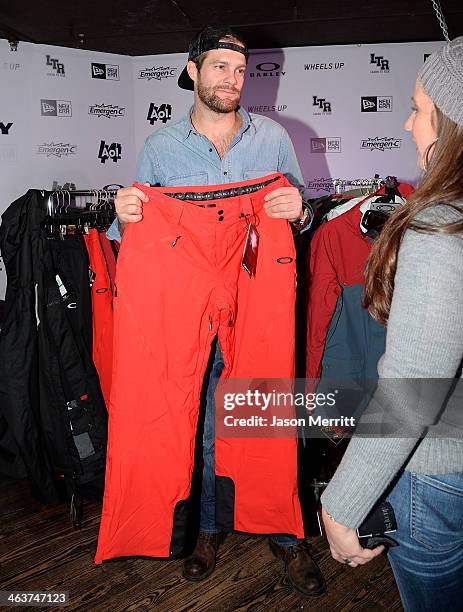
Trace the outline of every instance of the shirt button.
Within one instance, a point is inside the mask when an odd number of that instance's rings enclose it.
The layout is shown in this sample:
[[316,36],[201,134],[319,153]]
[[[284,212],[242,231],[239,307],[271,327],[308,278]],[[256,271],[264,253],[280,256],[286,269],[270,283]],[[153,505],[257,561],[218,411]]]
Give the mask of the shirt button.
[[219,210],[218,213],[219,215],[223,215],[224,211],[223,210]]
[[224,171],[223,174],[226,175],[228,174],[227,171]]
[[222,216],[223,215],[219,216],[218,220],[221,221],[223,221],[224,217]]
[[212,152],[214,150],[211,148],[210,147],[209,152]]

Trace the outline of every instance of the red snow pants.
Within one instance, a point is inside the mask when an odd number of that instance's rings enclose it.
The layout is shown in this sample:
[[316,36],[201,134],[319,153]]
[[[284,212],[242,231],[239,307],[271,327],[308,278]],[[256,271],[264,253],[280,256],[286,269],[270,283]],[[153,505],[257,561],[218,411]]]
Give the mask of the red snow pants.
[[[290,185],[282,175],[277,174],[250,181],[203,187],[152,188],[135,184],[151,198],[143,207],[143,221],[126,227],[117,262],[113,378],[110,402],[106,481],[96,561],[127,556],[169,557],[179,553],[183,547],[194,457],[194,445],[202,384],[213,338],[218,334],[225,364],[222,378],[293,378],[294,366],[295,247],[288,221],[268,218],[263,208],[265,195],[276,188]],[[227,507],[228,530],[258,534],[284,533],[304,537],[297,487],[297,438],[216,438],[215,451],[218,515],[221,507]],[[251,278],[241,265],[248,223],[253,222],[259,234],[257,273]],[[219,197],[247,188],[270,182],[254,192],[232,197]],[[195,195],[214,192],[210,200],[196,201]]]
[[93,360],[98,373],[101,387],[107,409],[109,408],[110,393],[112,373],[113,347],[113,294],[112,269],[115,265],[115,256],[108,244],[104,244],[109,242],[105,234],[100,234],[96,229],[90,229],[88,235],[84,235],[85,242],[89,257],[90,267],[94,274],[94,278],[91,291],[92,301],[93,347]]

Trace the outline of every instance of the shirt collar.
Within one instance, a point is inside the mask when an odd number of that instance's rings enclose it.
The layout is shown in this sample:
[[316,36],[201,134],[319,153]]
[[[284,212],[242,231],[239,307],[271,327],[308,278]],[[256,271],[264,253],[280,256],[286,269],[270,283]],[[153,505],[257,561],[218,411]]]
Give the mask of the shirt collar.
[[[242,118],[242,125],[240,129],[235,138],[235,139],[239,139],[244,133],[254,131],[254,133],[256,129],[252,120],[249,114],[244,108],[240,106],[238,112]],[[191,115],[193,111],[195,105],[191,106],[187,115],[185,116],[180,125],[183,135],[183,139],[184,141],[189,137],[191,133],[197,133],[192,123],[191,119]]]

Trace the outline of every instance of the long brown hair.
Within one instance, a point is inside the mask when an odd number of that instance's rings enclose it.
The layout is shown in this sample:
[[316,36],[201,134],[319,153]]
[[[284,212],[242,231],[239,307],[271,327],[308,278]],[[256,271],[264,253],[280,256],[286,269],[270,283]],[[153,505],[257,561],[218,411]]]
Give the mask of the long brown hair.
[[[371,252],[367,263],[364,304],[372,316],[380,322],[386,325],[391,305],[399,248],[406,230],[411,229],[420,232],[450,234],[463,232],[463,206],[454,204],[460,200],[463,201],[463,128],[452,121],[437,108],[437,133],[438,137],[429,166],[419,185],[405,205],[401,207],[389,218]],[[414,220],[420,212],[437,204],[444,204],[461,213],[461,218],[451,223],[436,225],[420,223]]]

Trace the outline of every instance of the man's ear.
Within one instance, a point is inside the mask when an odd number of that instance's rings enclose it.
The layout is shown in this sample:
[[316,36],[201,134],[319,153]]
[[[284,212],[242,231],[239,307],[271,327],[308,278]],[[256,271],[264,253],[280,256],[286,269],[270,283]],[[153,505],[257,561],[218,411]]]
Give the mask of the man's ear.
[[195,83],[196,83],[198,74],[198,70],[197,66],[194,62],[190,60],[187,64],[187,70],[188,74],[193,81]]

